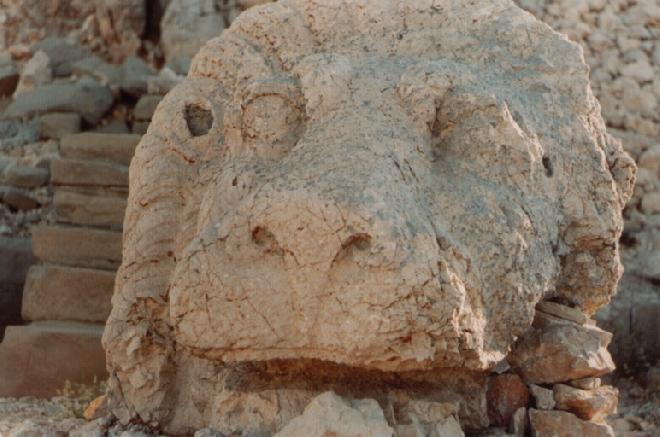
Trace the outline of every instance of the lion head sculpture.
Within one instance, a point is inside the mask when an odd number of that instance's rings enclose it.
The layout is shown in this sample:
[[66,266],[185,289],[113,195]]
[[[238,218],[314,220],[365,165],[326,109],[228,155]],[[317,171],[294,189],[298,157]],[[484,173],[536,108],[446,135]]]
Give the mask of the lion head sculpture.
[[104,341],[114,386],[135,414],[148,415],[162,404],[166,387],[176,385],[186,365],[180,354],[216,363],[309,359],[389,372],[452,368],[485,371],[506,356],[512,343],[528,329],[540,299],[556,299],[591,312],[608,301],[621,274],[616,242],[622,230],[620,212],[631,191],[634,165],[618,143],[608,136],[588,80],[588,71],[578,47],[506,0],[423,0],[284,0],[249,10],[219,37],[208,42],[195,57],[188,78],[162,101],[131,165],[129,204],[124,227],[124,255]]

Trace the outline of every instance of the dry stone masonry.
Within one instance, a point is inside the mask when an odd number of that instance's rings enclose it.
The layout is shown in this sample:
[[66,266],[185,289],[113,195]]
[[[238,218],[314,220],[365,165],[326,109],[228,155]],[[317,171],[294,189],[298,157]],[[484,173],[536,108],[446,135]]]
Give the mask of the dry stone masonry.
[[[223,35],[208,42],[193,59],[189,76],[161,101],[132,161],[122,260],[104,339],[110,373],[110,409],[122,424],[142,423],[172,434],[209,428],[229,436],[245,433],[292,435],[390,435],[457,435],[498,425],[522,436],[528,423],[537,436],[556,435],[570,422],[570,435],[612,436],[602,417],[612,412],[616,391],[584,383],[614,370],[607,348],[611,335],[596,327],[590,316],[611,299],[621,274],[617,241],[623,229],[621,211],[632,193],[636,165],[606,129],[579,47],[507,1],[384,2],[284,0],[244,12]],[[348,423],[333,422],[330,417],[346,417]]]

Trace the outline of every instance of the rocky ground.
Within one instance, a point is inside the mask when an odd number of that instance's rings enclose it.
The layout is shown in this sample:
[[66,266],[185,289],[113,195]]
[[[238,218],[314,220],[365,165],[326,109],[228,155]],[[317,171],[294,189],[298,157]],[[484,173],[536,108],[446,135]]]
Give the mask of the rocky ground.
[[[46,400],[29,397],[20,399],[0,398],[0,437],[32,437],[61,436],[81,427],[88,422],[82,417],[90,396],[80,393],[67,396],[59,396]],[[660,435],[660,369],[655,368],[645,374],[636,376],[615,376],[609,382],[620,390],[619,412],[606,420],[613,428],[617,437],[655,437]],[[144,436],[136,431],[132,433],[124,433],[123,437],[136,436]]]

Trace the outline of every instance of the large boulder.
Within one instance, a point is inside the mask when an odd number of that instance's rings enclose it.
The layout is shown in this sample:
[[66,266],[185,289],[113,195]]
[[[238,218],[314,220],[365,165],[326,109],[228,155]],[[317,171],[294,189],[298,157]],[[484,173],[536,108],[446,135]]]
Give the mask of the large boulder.
[[[617,243],[622,230],[621,211],[632,190],[634,163],[608,134],[589,86],[588,71],[578,47],[508,1],[387,2],[284,0],[244,12],[223,35],[208,42],[194,58],[188,77],[161,102],[131,164],[129,204],[124,224],[123,258],[104,339],[110,372],[111,407],[120,420],[151,423],[171,432],[187,432],[224,421],[216,402],[237,388],[246,393],[301,385],[312,394],[337,386],[354,398],[371,389],[383,393],[405,380],[413,397],[433,397],[442,385],[435,378],[471,381],[460,388],[450,384],[462,423],[474,428],[486,426],[484,373],[506,357],[514,341],[528,332],[539,300],[555,300],[588,315],[610,300],[621,272]],[[467,398],[484,400],[478,408]]]

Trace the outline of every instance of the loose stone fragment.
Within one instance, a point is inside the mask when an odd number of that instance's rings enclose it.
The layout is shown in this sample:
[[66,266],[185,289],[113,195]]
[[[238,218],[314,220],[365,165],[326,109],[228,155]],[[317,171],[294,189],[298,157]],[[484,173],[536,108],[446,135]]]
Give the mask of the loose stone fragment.
[[552,389],[548,389],[534,384],[530,384],[529,388],[532,395],[535,401],[535,405],[537,409],[542,410],[550,410],[554,409],[556,404],[554,398],[554,394]]
[[529,401],[529,390],[525,384],[518,375],[512,374],[504,374],[492,378],[490,382],[487,395],[489,406],[489,416],[493,424],[497,426],[508,426],[513,415],[519,408],[526,407]]
[[611,339],[612,335],[594,326],[577,324],[557,319],[557,321],[546,321],[534,327],[515,344],[509,358],[514,369],[529,383],[555,383],[569,380],[602,375],[613,371],[615,367],[611,357],[606,348]]
[[553,389],[554,391],[554,396],[558,409],[569,411],[575,414],[582,419],[589,420],[599,421],[612,414],[616,413],[618,401],[618,391],[614,388],[610,386],[603,386],[590,390],[583,390],[562,384],[556,384]]
[[614,433],[609,425],[581,420],[571,413],[558,411],[539,411],[532,408],[529,413],[530,424],[534,437],[541,437],[614,437]]
[[364,436],[381,437],[392,437],[393,429],[387,424],[382,410],[376,401],[371,399],[346,401],[331,391],[317,396],[305,409],[302,415],[292,421],[278,433],[274,437],[322,437],[330,435],[340,437],[360,437]]

